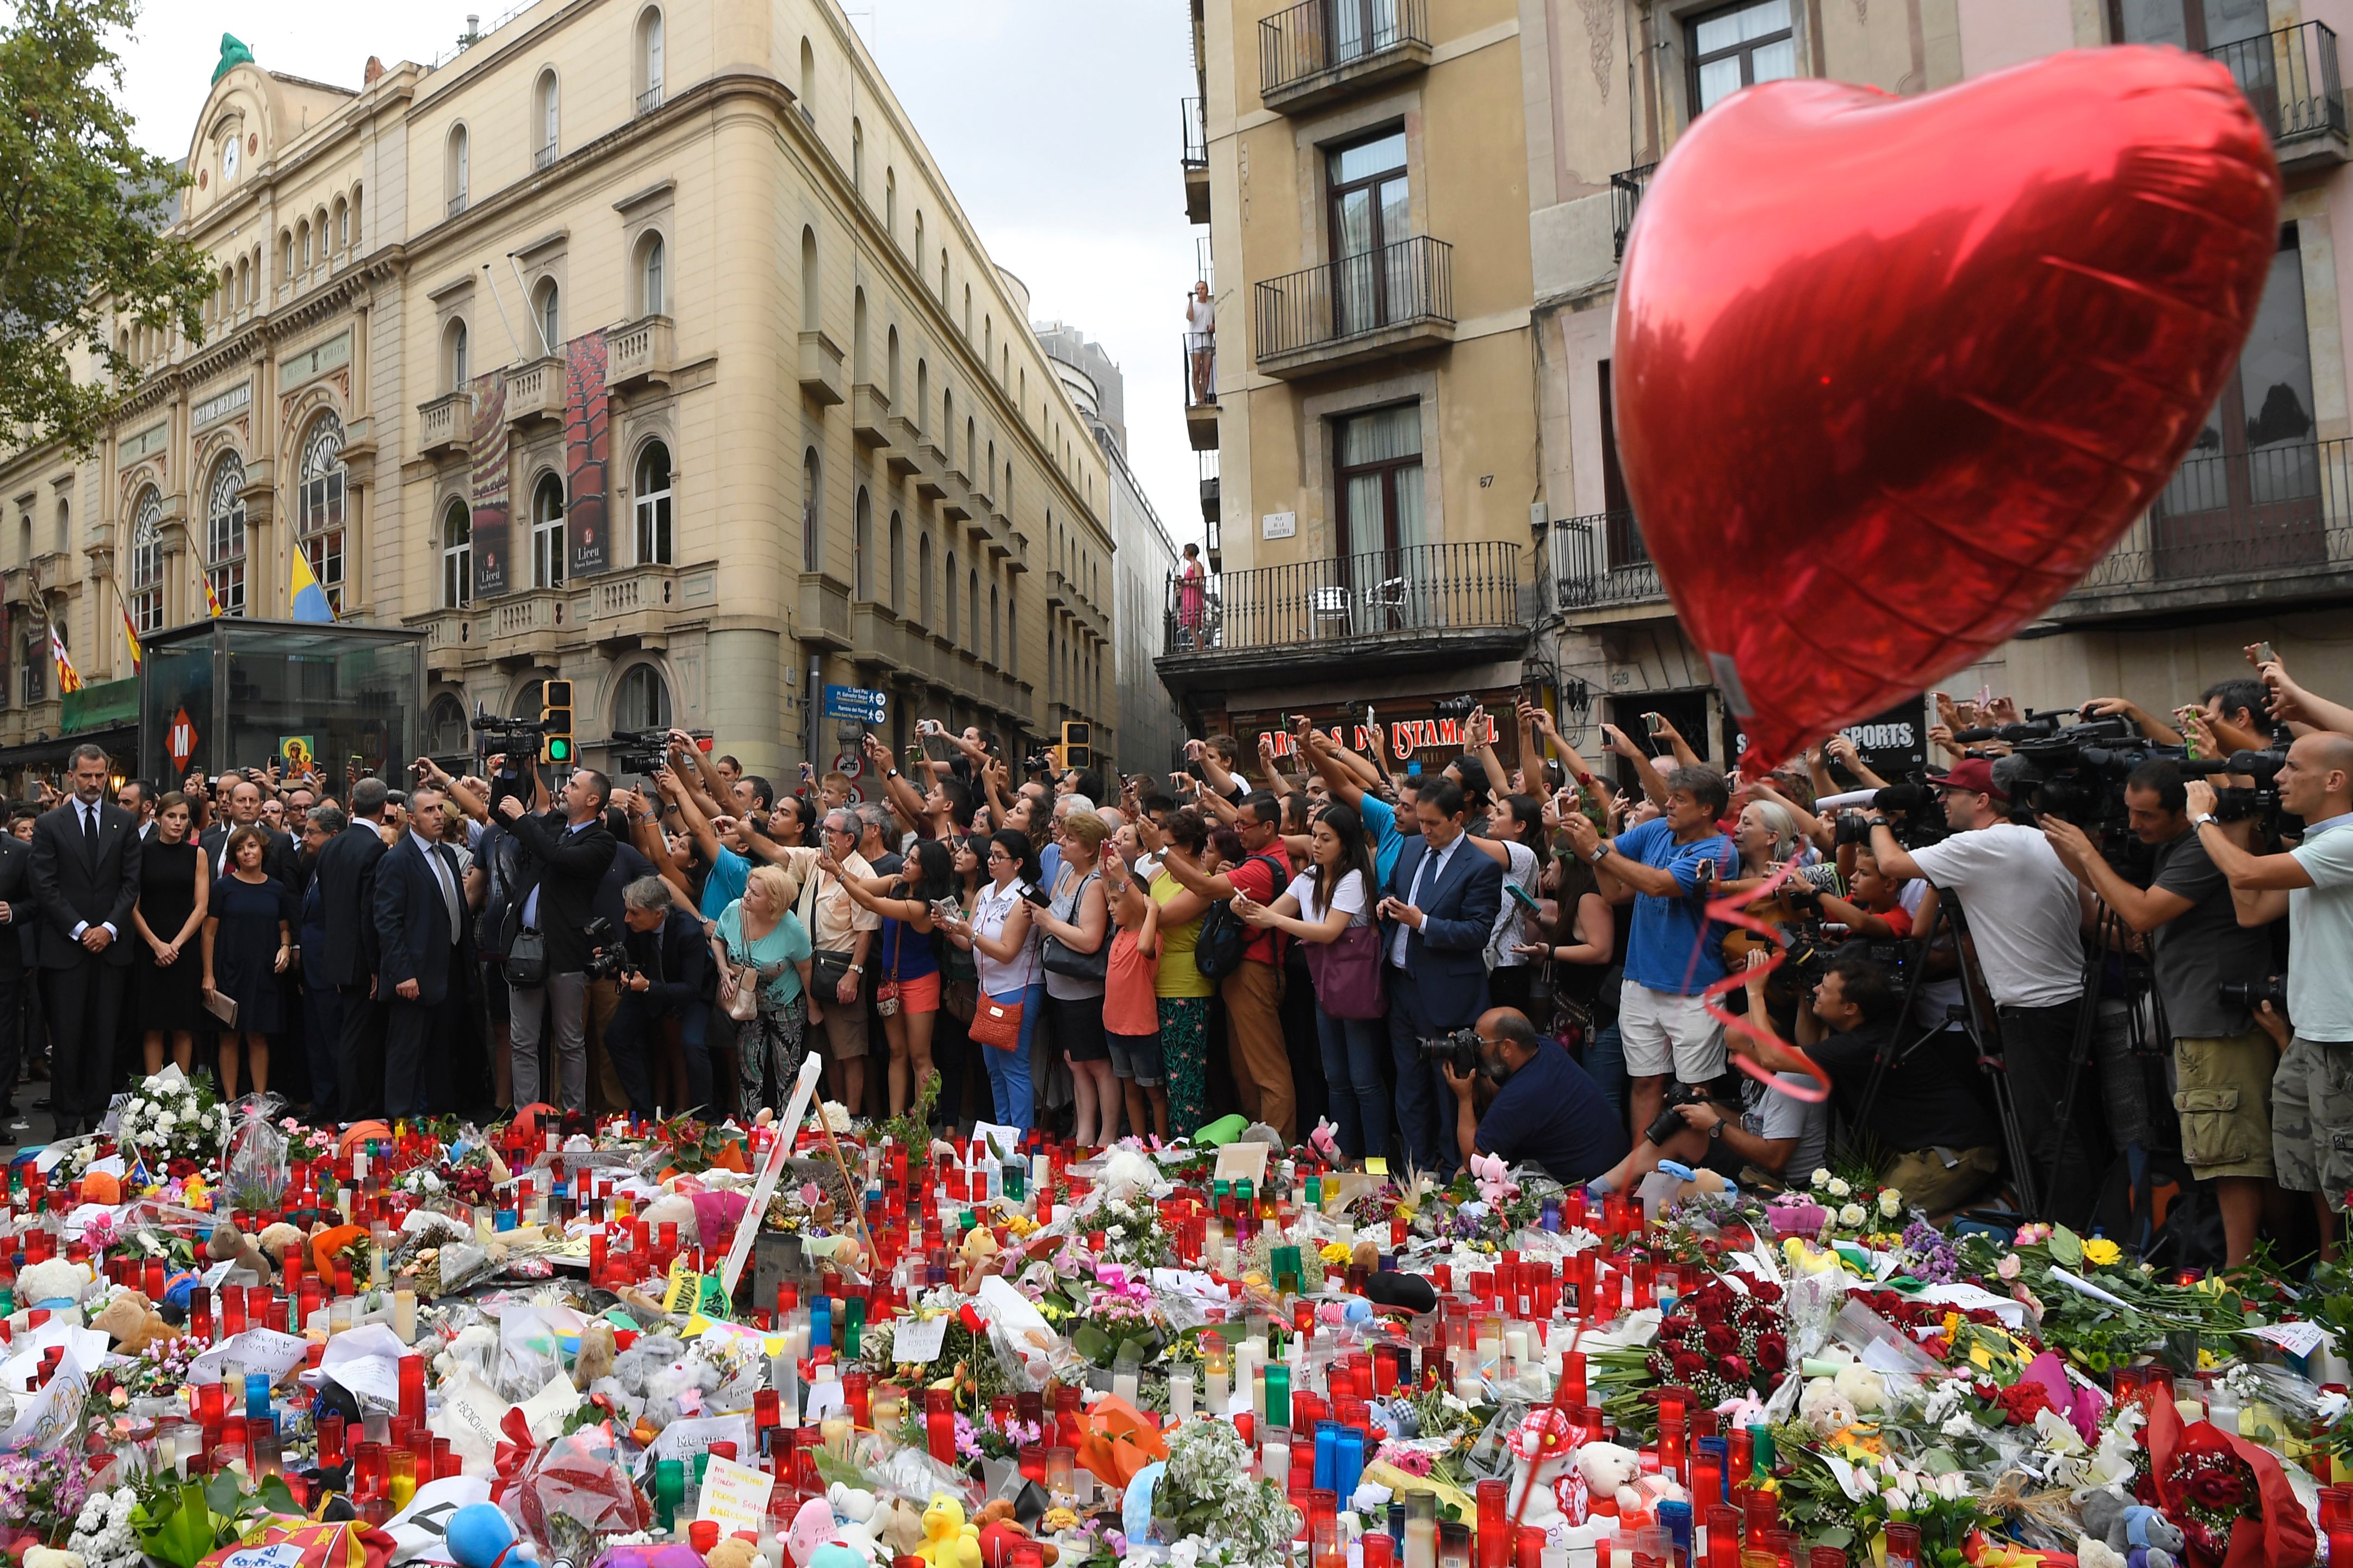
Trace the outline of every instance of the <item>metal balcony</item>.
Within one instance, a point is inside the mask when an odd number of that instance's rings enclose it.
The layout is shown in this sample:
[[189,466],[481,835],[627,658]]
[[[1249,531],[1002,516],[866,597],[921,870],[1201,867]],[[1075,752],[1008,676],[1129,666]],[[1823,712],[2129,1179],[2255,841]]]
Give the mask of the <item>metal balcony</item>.
[[1655,565],[1651,563],[1633,513],[1628,510],[1556,521],[1552,527],[1552,576],[1556,586],[1557,608],[1567,611],[1661,601],[1666,596]]
[[636,114],[641,117],[654,112],[661,107],[663,100],[663,86],[658,81],[636,96],[635,106]]
[[1387,652],[1422,653],[1462,644],[1516,647],[1525,636],[1519,596],[1520,546],[1505,542],[1472,541],[1310,561],[1230,573],[1214,573],[1192,585],[1179,573],[1167,578],[1164,611],[1164,657],[1231,656],[1253,652],[1293,662],[1327,653],[1359,659]]
[[1187,98],[1181,100],[1182,169],[1185,179],[1187,221],[1198,226],[1210,222],[1208,166],[1203,99]]
[[1261,72],[1261,100],[1268,109],[1290,114],[1323,105],[1372,85],[1428,68],[1431,55],[1425,0],[1303,0],[1261,21],[1259,35]]
[[1195,451],[1215,450],[1219,442],[1215,337],[1210,338],[1210,347],[1197,353],[1188,332],[1180,344],[1180,365],[1188,437]]
[[1641,201],[1657,164],[1653,163],[1612,174],[1610,194],[1615,258],[1621,262]]
[[554,142],[538,148],[533,155],[533,168],[535,172],[544,170],[556,161],[559,155],[559,149]]
[[1280,378],[1313,374],[1386,354],[1449,343],[1454,333],[1451,245],[1425,235],[1255,284],[1256,357],[1260,370]]
[[2273,139],[2282,170],[2344,163],[2349,158],[2347,110],[2340,82],[2337,41],[2334,30],[2321,22],[2307,22],[2261,36],[2209,48],[2206,53],[2227,67]]

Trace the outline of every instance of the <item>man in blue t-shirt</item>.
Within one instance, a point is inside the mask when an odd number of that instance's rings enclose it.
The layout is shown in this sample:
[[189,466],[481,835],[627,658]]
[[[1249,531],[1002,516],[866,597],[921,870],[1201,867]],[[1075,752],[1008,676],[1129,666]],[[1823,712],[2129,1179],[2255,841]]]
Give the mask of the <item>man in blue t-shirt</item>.
[[[1443,1069],[1456,1099],[1455,1138],[1465,1163],[1475,1154],[1497,1155],[1512,1165],[1535,1163],[1565,1186],[1577,1187],[1612,1169],[1628,1152],[1627,1132],[1602,1090],[1559,1043],[1540,1037],[1527,1018],[1514,1008],[1493,1008],[1479,1017],[1481,1069],[1476,1075],[1458,1075],[1450,1061]],[[1499,1085],[1483,1118],[1475,1115],[1472,1090],[1481,1075]]]
[[1715,826],[1729,805],[1725,777],[1710,768],[1692,766],[1668,772],[1663,815],[1605,841],[1581,812],[1564,818],[1572,850],[1595,867],[1601,889],[1612,903],[1634,903],[1620,1004],[1620,1023],[1627,1072],[1631,1082],[1632,1126],[1648,1127],[1660,1113],[1669,1076],[1689,1085],[1703,1085],[1723,1074],[1726,1066],[1722,1026],[1707,1015],[1701,993],[1725,974],[1720,943],[1727,927],[1705,919],[1705,905],[1717,884],[1733,877],[1739,864],[1734,845]]

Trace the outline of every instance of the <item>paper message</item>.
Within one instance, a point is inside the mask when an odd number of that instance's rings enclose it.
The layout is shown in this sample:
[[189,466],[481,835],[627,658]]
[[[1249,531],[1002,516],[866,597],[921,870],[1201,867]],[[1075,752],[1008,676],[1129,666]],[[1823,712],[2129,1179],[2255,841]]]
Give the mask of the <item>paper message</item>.
[[749,1419],[740,1415],[674,1420],[662,1429],[648,1454],[650,1459],[678,1458],[691,1463],[694,1456],[707,1451],[714,1442],[734,1442],[739,1454],[753,1452],[754,1443]]
[[2328,1341],[2328,1333],[2316,1324],[2306,1321],[2292,1321],[2251,1328],[2245,1331],[2251,1335],[2269,1341],[2295,1357],[2308,1357]]
[[1013,1156],[1018,1150],[1023,1135],[1020,1130],[1011,1126],[979,1121],[975,1123],[972,1136],[1000,1163]]
[[18,1405],[16,1418],[0,1442],[0,1448],[43,1452],[71,1440],[79,1429],[90,1376],[69,1342],[47,1384]]
[[[262,1328],[245,1331],[199,1354],[188,1368],[187,1382],[197,1386],[221,1382],[227,1363],[240,1363],[248,1373],[267,1373],[272,1384],[305,1359],[307,1340],[274,1330]],[[236,1391],[241,1400],[243,1390]]]
[[756,1469],[716,1455],[709,1459],[702,1478],[699,1519],[719,1522],[724,1533],[745,1529],[757,1532],[765,1528],[774,1479]]
[[470,1463],[488,1465],[494,1459],[496,1447],[502,1436],[499,1426],[508,1404],[486,1383],[471,1372],[461,1370],[440,1384],[438,1406],[428,1418],[428,1427],[436,1436],[449,1439],[454,1451]]
[[843,1384],[837,1380],[825,1380],[809,1384],[805,1421],[815,1422],[826,1414],[846,1408],[846,1391]]
[[1256,1184],[1262,1183],[1271,1147],[1264,1143],[1251,1141],[1230,1143],[1219,1148],[1213,1179],[1231,1182],[1247,1180]]
[[579,1405],[581,1398],[567,1374],[558,1373],[521,1407],[534,1440],[543,1444],[560,1434],[564,1421]]
[[925,1320],[902,1320],[893,1331],[891,1355],[895,1363],[928,1363],[936,1360],[943,1352],[948,1319],[944,1316]]

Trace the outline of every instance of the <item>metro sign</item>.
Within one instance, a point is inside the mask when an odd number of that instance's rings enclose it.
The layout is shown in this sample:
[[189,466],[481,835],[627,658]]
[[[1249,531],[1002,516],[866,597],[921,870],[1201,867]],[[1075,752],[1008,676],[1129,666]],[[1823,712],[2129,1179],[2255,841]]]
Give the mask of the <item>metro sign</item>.
[[184,705],[175,712],[167,734],[167,752],[176,771],[185,772],[196,749],[199,736]]

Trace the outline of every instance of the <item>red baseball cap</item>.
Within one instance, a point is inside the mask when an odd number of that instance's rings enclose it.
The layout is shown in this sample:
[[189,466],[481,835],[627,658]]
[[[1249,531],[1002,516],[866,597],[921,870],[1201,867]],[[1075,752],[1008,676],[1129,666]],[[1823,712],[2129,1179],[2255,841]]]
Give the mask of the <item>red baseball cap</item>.
[[1932,785],[1953,788],[1970,793],[1981,793],[2004,801],[2010,800],[2009,793],[1996,783],[1992,763],[1989,760],[1974,756],[1962,758],[1946,775],[1929,774],[1926,779]]

